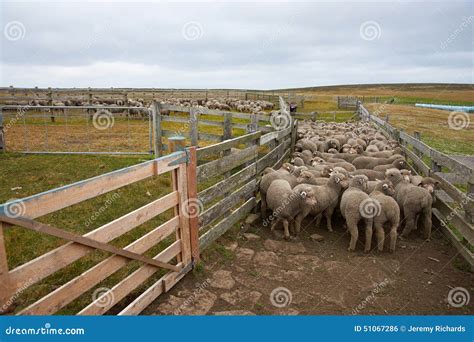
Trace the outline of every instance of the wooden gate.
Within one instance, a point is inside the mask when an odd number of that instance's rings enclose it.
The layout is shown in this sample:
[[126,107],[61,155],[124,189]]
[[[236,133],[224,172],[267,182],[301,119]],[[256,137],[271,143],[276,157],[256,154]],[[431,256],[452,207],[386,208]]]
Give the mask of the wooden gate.
[[[178,282],[192,268],[195,261],[199,259],[198,226],[198,218],[193,216],[189,208],[196,200],[196,148],[192,147],[184,151],[176,152],[166,156],[32,196],[4,204],[0,206],[0,302],[2,310],[7,309],[24,288],[41,281],[95,250],[100,250],[112,253],[112,255],[21,310],[18,314],[46,315],[55,313],[86,292],[94,288],[105,279],[132,261],[140,261],[140,267],[110,289],[96,298],[78,313],[85,315],[104,314],[158,271],[164,269],[168,271],[118,314],[123,315],[138,314],[162,293],[166,292]],[[164,174],[171,171],[172,192],[102,226],[84,235],[74,233],[34,220],[37,218],[151,177]],[[23,229],[23,228],[65,239],[67,243],[22,265],[10,270],[8,266],[4,237],[4,229]],[[123,248],[118,248],[108,243],[170,209],[174,210],[173,217]],[[145,256],[145,252],[175,234],[174,241],[152,258]]]

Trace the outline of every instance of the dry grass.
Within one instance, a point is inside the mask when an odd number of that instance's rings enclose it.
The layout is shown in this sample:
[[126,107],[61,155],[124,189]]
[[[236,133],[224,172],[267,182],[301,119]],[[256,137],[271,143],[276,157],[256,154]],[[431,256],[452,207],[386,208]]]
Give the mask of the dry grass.
[[301,89],[296,90],[297,94],[302,94],[316,96],[360,96],[390,98],[396,97],[401,101],[413,103],[426,101],[427,102],[451,103],[452,102],[462,104],[474,103],[474,85],[444,84],[416,84],[392,85],[388,84],[386,85],[367,85],[345,86],[320,87]]
[[421,108],[412,106],[383,104],[384,105],[370,104],[365,106],[372,113],[376,113],[383,118],[388,114],[390,122],[393,126],[404,129],[408,134],[413,135],[415,131],[419,131],[423,141],[434,148],[447,153],[457,154],[474,155],[474,123],[470,123],[468,127],[458,130],[450,128],[448,124],[449,111]]

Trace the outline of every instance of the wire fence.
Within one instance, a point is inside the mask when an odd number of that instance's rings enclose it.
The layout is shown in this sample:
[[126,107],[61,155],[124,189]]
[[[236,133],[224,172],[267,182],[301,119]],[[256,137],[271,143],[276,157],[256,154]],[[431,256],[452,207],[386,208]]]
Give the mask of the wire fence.
[[3,149],[8,152],[39,153],[98,154],[153,154],[153,141],[151,112],[149,108],[141,107],[95,106],[28,106],[9,105],[0,107],[0,127],[3,127]]

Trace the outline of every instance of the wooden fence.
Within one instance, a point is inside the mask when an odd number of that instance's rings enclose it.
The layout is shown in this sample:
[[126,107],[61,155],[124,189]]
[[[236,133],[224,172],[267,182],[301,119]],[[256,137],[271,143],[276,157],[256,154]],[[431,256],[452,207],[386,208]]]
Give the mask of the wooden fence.
[[134,100],[141,99],[148,102],[155,100],[165,100],[171,98],[176,98],[197,99],[206,100],[210,98],[235,98],[243,100],[263,100],[271,102],[278,106],[278,96],[264,91],[233,89],[173,89],[151,88],[50,88],[28,88],[6,87],[0,87],[0,104],[9,105],[24,105],[29,103],[29,101],[34,99],[42,101],[46,101],[45,105],[53,105],[53,102],[64,102],[68,100],[77,100],[90,103],[91,105],[94,100],[101,100],[105,101],[110,100],[116,101],[121,100],[125,105],[130,98]]
[[[291,121],[285,129],[265,133],[256,131],[209,146],[197,148],[193,146],[153,160],[9,203],[0,206],[0,284],[5,285],[7,290],[0,293],[0,303],[2,308],[19,295],[24,287],[40,282],[95,250],[110,252],[111,256],[60,286],[44,297],[37,298],[35,302],[20,310],[17,314],[54,314],[125,266],[132,261],[139,261],[143,265],[112,287],[110,291],[97,298],[77,313],[90,315],[103,314],[108,311],[157,272],[165,268],[167,272],[118,313],[122,315],[138,314],[161,294],[168,291],[190,270],[199,259],[200,252],[254,209],[257,205],[258,177],[266,167],[279,167],[290,155],[296,141],[297,121]],[[39,222],[35,219],[148,178],[170,172],[172,176],[172,192],[154,201],[88,233],[81,235]],[[4,238],[4,229],[27,229],[61,238],[69,242],[51,251],[10,270]],[[155,217],[171,209],[175,211],[172,218],[123,248],[114,247],[110,242]],[[143,254],[172,236],[174,232],[176,237],[152,259]],[[13,209],[16,205],[22,209],[20,215]],[[198,184],[205,187],[198,192]],[[156,118],[159,109],[154,108]]]
[[[436,193],[436,200],[433,206],[433,212],[442,224],[444,233],[449,237],[459,252],[470,264],[474,269],[474,255],[472,251],[474,243],[474,228],[472,224],[474,217],[474,170],[468,166],[439,151],[435,150],[418,139],[405,133],[405,132],[390,125],[388,115],[385,120],[373,115],[359,102],[358,111],[361,119],[374,123],[377,127],[383,130],[392,138],[398,140],[405,155],[412,163],[414,171],[422,175],[431,177],[440,182],[441,191]],[[468,191],[464,192],[447,180],[447,174],[455,175],[458,183]]]
[[[157,102],[153,102],[152,109],[155,155],[160,156],[167,148],[162,139],[178,135],[183,136],[189,139],[192,146],[198,146],[200,141],[220,142],[233,138],[232,129],[240,129],[246,132],[253,132],[260,130],[264,132],[268,132],[272,130],[270,123],[270,115],[252,114],[240,113],[202,108],[188,107],[172,105],[162,105]],[[170,130],[163,127],[163,122],[174,122],[184,124],[183,127],[177,130]],[[203,128],[207,126],[218,127],[222,129],[222,134],[212,134],[203,132]],[[162,111],[169,111],[171,115],[161,115]],[[215,119],[206,118],[202,117],[210,116]]]
[[[18,314],[28,314],[41,315],[53,314],[132,261],[139,261],[143,265],[118,283],[105,295],[107,299],[104,304],[103,296],[96,298],[78,313],[84,315],[103,314],[158,271],[165,269],[167,272],[119,313],[123,314],[138,314],[162,293],[167,291],[183,277],[192,267],[192,255],[199,254],[197,235],[191,229],[196,226],[196,219],[186,215],[188,203],[194,199],[188,195],[196,194],[196,183],[187,181],[195,178],[196,162],[196,150],[194,147],[185,152],[177,152],[163,157],[72,184],[0,206],[0,283],[3,287],[0,293],[0,304],[4,307],[27,286],[34,284],[59,271],[95,250],[105,251],[114,254],[21,310]],[[151,177],[168,173],[172,173],[172,192],[84,235],[80,235],[39,222],[35,219],[98,196]],[[19,227],[54,236],[69,242],[9,271],[4,238],[4,229],[21,229]],[[109,242],[131,231],[135,228],[170,209],[174,209],[174,217],[147,233],[124,248],[117,248]],[[142,255],[168,237],[174,241],[152,258]],[[176,259],[176,263],[169,262]]]

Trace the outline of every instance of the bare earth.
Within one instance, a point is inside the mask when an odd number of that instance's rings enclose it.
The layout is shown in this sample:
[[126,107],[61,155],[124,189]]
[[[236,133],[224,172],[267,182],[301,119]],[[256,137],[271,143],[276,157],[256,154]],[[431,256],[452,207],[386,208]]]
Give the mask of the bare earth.
[[[473,293],[474,287],[474,275],[466,271],[464,262],[440,231],[434,228],[433,239],[428,243],[415,235],[408,240],[398,241],[397,250],[393,255],[387,252],[363,254],[361,244],[355,253],[347,252],[349,237],[342,227],[342,222],[336,220],[336,232],[328,233],[323,224],[317,230],[308,219],[298,240],[287,242],[282,239],[279,231],[276,236],[259,222],[249,230],[246,236],[240,235],[235,239],[235,233],[229,232],[218,241],[225,246],[224,254],[213,248],[203,254],[204,271],[190,273],[168,293],[161,296],[142,313],[150,315],[253,315],[349,315],[353,314],[368,315],[376,314],[405,315],[474,314],[473,300],[457,309],[448,303],[448,294],[451,288],[462,287]],[[317,233],[323,241],[313,241],[310,236]]]

